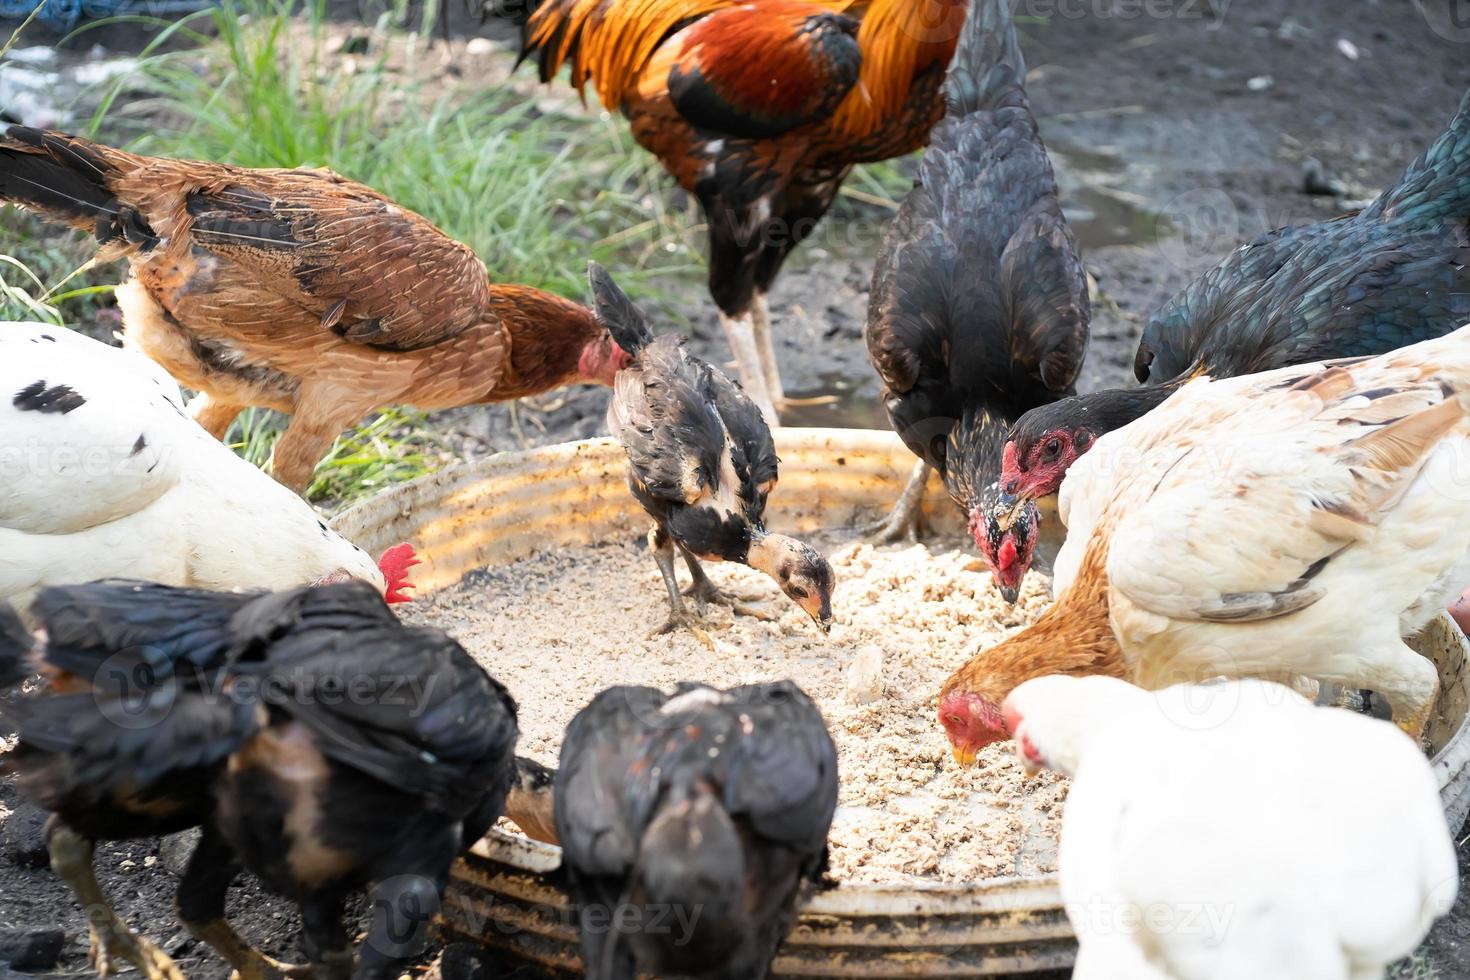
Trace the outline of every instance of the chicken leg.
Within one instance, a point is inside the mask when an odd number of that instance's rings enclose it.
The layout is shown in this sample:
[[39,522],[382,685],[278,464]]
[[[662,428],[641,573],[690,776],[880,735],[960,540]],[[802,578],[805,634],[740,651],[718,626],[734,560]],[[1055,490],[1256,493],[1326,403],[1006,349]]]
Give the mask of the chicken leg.
[[187,405],[190,416],[216,439],[223,442],[230,427],[243,410],[245,406],[222,401],[206,393],[200,393]]
[[756,597],[731,595],[718,589],[705,573],[699,560],[687,550],[679,547],[691,574],[692,585],[682,594],[696,599],[702,607],[708,604],[722,605],[730,608],[735,615],[741,615],[768,621],[773,621],[780,618],[780,613],[772,608],[771,603],[753,602]]
[[649,545],[667,588],[670,605],[670,616],[664,624],[648,634],[649,638],[674,632],[679,629],[687,630],[712,651],[716,649],[714,641],[702,627],[698,619],[690,614],[684,604],[675,573],[674,560],[675,547],[672,538],[662,526],[656,524],[648,535]]
[[90,943],[89,956],[91,966],[99,978],[113,974],[114,961],[121,960],[131,964],[148,980],[185,980],[184,975],[168,956],[147,939],[135,933],[116,915],[97,882],[93,865],[94,842],[53,819],[47,839],[52,868],[70,887],[88,918]]
[[754,315],[751,311],[735,319],[721,312],[720,321],[736,363],[739,379],[746,393],[758,407],[770,427],[775,428],[780,425],[779,416],[767,386],[765,374],[755,332]]
[[225,901],[229,886],[239,872],[239,865],[232,850],[214,829],[206,827],[190,858],[176,896],[176,905],[179,916],[191,934],[211,947],[232,966],[237,980],[286,980],[311,976],[310,966],[284,964],[264,955],[249,945],[225,919]]
[[921,532],[923,520],[922,501],[932,469],[924,460],[918,460],[909,480],[889,515],[883,521],[860,528],[861,533],[873,544],[917,543]]
[[[767,393],[773,405],[778,411],[785,406],[786,400],[774,348],[766,293],[756,292],[753,299],[751,314],[754,338]],[[780,424],[773,418],[769,421],[774,425]]]

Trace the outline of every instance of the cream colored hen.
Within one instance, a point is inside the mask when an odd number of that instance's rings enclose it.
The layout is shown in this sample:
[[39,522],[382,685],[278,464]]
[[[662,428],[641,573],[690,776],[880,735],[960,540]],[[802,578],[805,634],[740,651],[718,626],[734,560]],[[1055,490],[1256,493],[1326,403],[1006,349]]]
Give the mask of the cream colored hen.
[[1411,732],[1423,731],[1437,691],[1436,669],[1404,643],[1470,581],[1470,331],[1469,327],[1380,357],[1311,365],[1221,381],[1199,379],[1147,416],[1107,436],[1072,470],[1062,487],[1059,510],[1070,531],[1055,570],[1059,595],[1087,575],[1105,574],[1109,617],[1131,679],[1149,688],[1214,676],[1309,677],[1374,690],[1388,698],[1400,723]]
[[1455,333],[1373,358],[1320,363],[1225,380],[1196,379],[1145,417],[1106,435],[1072,467],[1060,491],[1059,511],[1070,532],[1053,571],[1057,600],[1035,624],[961,665],[941,689],[938,714],[958,762],[969,766],[983,746],[1010,737],[999,708],[1008,693],[1028,679],[1053,674],[1118,676],[1149,688],[1216,677],[1314,678],[1385,695],[1404,729],[1421,735],[1438,687],[1435,667],[1403,643],[1470,580],[1470,326]]

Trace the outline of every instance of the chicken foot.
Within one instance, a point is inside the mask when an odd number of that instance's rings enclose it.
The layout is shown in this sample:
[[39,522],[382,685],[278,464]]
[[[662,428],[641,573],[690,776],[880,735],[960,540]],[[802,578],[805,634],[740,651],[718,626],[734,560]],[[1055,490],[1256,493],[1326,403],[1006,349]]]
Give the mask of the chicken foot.
[[268,957],[252,947],[238,934],[225,918],[225,903],[228,887],[241,870],[232,850],[214,829],[206,827],[188,863],[176,897],[178,914],[191,935],[207,944],[232,966],[236,980],[287,980],[313,976],[310,966],[285,964]]
[[660,627],[650,632],[648,638],[668,634],[680,629],[688,630],[704,645],[712,651],[716,649],[714,641],[703,628],[699,619],[689,613],[683,601],[675,573],[674,562],[675,547],[671,537],[663,527],[657,525],[649,532],[648,541],[656,563],[663,577],[668,593],[670,605],[669,619]]
[[754,327],[754,314],[748,312],[737,319],[721,312],[720,321],[735,360],[740,382],[745,392],[757,406],[771,428],[779,427],[780,422],[776,404],[772,399],[766,383],[765,374]]
[[185,980],[184,975],[169,957],[151,942],[133,931],[116,915],[97,882],[93,865],[94,842],[63,824],[53,823],[49,830],[47,842],[52,868],[69,886],[80,903],[89,923],[89,961],[97,976],[104,978],[112,974],[115,961],[121,960],[131,964],[149,980]]
[[871,544],[917,543],[922,532],[924,520],[922,510],[922,502],[932,468],[924,460],[918,460],[909,480],[893,508],[885,519],[858,529]]
[[770,621],[780,618],[781,613],[775,610],[769,602],[755,602],[758,597],[726,593],[715,586],[704,571],[698,559],[681,546],[680,550],[689,569],[693,582],[682,594],[696,599],[702,608],[710,604],[726,606],[735,614]]

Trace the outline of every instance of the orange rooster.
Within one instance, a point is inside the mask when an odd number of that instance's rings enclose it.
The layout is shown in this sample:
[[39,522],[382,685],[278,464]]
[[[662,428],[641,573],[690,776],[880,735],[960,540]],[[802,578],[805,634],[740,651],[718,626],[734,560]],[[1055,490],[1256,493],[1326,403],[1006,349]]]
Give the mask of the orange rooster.
[[71,136],[15,126],[0,139],[0,197],[96,235],[102,261],[128,257],[133,277],[116,292],[124,314],[126,344],[145,353],[200,396],[190,407],[195,419],[218,439],[247,406],[265,406],[294,416],[273,451],[273,474],[285,485],[300,492],[339,433],[378,407],[404,402],[429,410],[519,398],[573,382],[609,384],[628,359],[587,309],[530,287],[490,283],[478,257],[425,220],[366,187],[326,171],[241,168],[222,164],[140,156]]
[[705,209],[709,238],[709,284],[745,388],[773,424],[783,398],[765,299],[786,257],[825,214],[853,165],[899,156],[920,149],[945,110],[941,86],[964,19],[966,0],[542,0],[533,2],[522,56],[535,55],[543,81],[550,81],[565,63],[578,90],[591,81],[604,106],[629,118],[634,136]]

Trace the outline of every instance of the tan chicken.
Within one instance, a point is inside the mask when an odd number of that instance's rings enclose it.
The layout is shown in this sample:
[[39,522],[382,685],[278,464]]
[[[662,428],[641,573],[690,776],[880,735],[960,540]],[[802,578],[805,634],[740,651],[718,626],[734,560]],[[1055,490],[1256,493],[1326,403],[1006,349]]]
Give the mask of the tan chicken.
[[1403,728],[1421,734],[1439,689],[1435,666],[1404,643],[1470,581],[1470,358],[1470,326],[1376,358],[1320,363],[1232,379],[1192,381],[1150,414],[1105,436],[1073,466],[1061,489],[1060,512],[1070,531],[1054,570],[1058,600],[1034,626],[974,658],[946,681],[938,709],[957,759],[967,764],[983,745],[1008,737],[999,706],[1019,683],[1046,674],[1115,674],[1152,689],[1215,677],[1314,678],[1385,695]]
[[576,382],[608,384],[627,359],[590,312],[575,303],[529,287],[491,283],[473,251],[373,190],[326,171],[240,168],[216,163],[144,157],[58,133],[11,126],[0,141],[0,197],[97,235],[100,260],[128,258],[133,276],[117,293],[124,315],[126,345],[141,350],[202,395],[190,405],[195,419],[219,439],[244,407],[262,405],[294,416],[273,451],[273,472],[283,484],[300,491],[339,433],[382,405],[404,403],[431,410],[519,398]]

